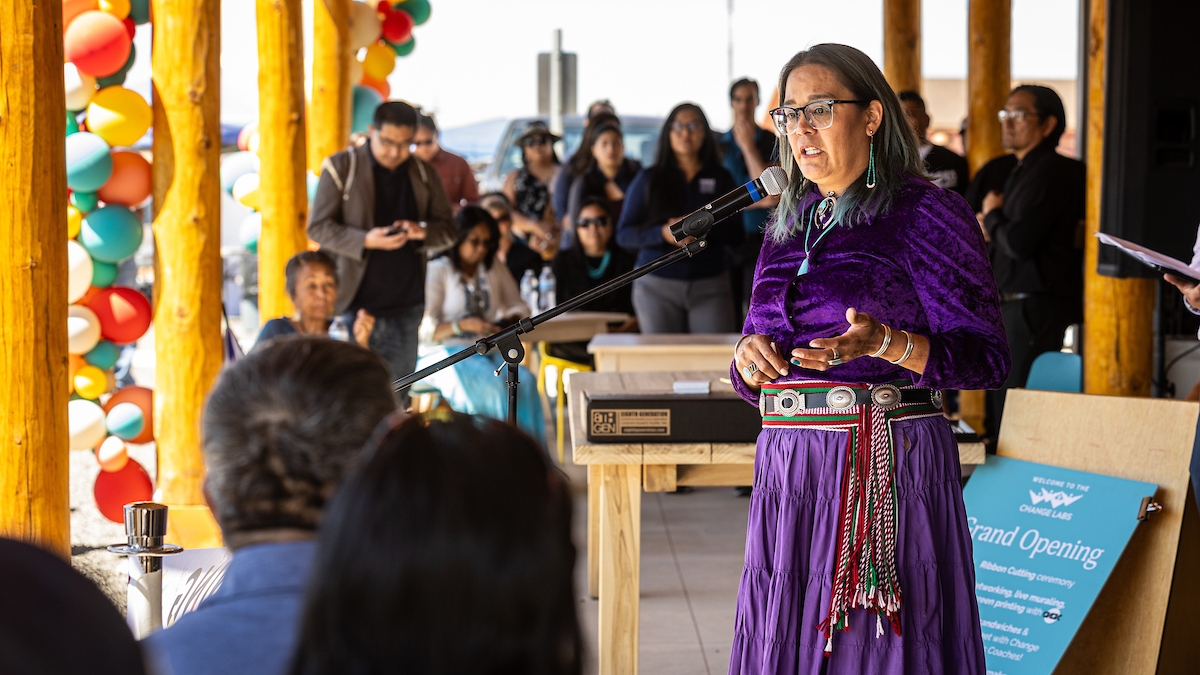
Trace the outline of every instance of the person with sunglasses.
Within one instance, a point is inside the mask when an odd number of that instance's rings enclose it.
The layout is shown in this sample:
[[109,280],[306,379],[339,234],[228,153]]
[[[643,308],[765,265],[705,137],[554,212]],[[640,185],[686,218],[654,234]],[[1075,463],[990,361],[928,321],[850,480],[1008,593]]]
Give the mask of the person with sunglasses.
[[963,503],[957,445],[942,408],[941,389],[990,389],[1002,385],[1011,367],[997,292],[981,232],[963,198],[926,180],[917,140],[892,89],[869,56],[846,45],[819,44],[792,57],[779,77],[781,105],[771,111],[780,139],[780,164],[788,180],[768,229],[756,270],[750,308],[730,371],[735,390],[762,414],[729,672],[733,674],[870,673],[897,675],[911,672],[983,675],[985,666],[969,530]]
[[[687,215],[732,190],[736,185],[729,171],[722,166],[715,136],[702,109],[693,103],[684,103],[675,107],[665,121],[657,142],[654,164],[638,173],[629,186],[617,230],[617,243],[624,248],[637,251],[637,265],[644,265],[692,241],[676,242],[670,231],[670,226]],[[716,223],[707,236],[707,247],[695,255],[658,270],[634,282],[633,301],[642,333],[729,333],[737,329],[725,250],[742,242],[741,220]]]
[[561,162],[553,146],[561,137],[551,133],[547,125],[539,120],[530,123],[516,142],[521,149],[522,166],[508,173],[502,190],[514,209],[514,232],[546,260],[552,259],[560,232],[552,205],[552,189],[561,167]]
[[453,213],[457,213],[464,205],[478,201],[480,197],[478,184],[468,163],[464,158],[448,151],[440,146],[438,126],[432,116],[419,114],[415,133],[413,139],[413,155],[435,168],[440,177]]
[[[556,255],[553,266],[559,302],[571,299],[632,270],[634,266],[634,256],[615,244],[615,222],[609,209],[609,200],[602,196],[593,195],[586,198],[579,207],[575,223],[575,238],[573,244]],[[582,311],[618,312],[630,315],[630,319],[620,324],[610,324],[608,332],[637,332],[638,324],[634,314],[631,287],[627,286],[582,306]],[[584,364],[593,364],[592,356],[587,352],[587,341],[572,343],[549,343],[547,349],[551,355]]]
[[[459,230],[455,245],[429,264],[425,296],[425,315],[419,330],[422,346],[417,368],[423,369],[532,313],[522,300],[516,283],[506,267],[495,262],[500,234],[496,220],[483,208],[469,204],[454,217]],[[423,383],[439,390],[443,399],[456,411],[506,420],[508,415],[506,379],[493,373],[505,364],[498,349],[485,354],[473,356],[426,378]],[[543,412],[537,388],[530,385],[518,388],[518,425],[534,438],[543,439],[545,431]],[[537,379],[521,365],[520,382],[533,383]]]

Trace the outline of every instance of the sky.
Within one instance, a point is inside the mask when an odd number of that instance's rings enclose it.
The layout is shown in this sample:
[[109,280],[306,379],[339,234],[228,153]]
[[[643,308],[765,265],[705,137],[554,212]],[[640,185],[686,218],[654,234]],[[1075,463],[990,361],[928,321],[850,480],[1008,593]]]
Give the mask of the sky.
[[[393,98],[405,99],[435,113],[443,129],[494,119],[536,114],[536,54],[551,50],[554,29],[563,29],[563,50],[578,54],[578,107],[600,98],[611,99],[620,114],[666,115],[678,102],[691,101],[703,106],[715,129],[729,126],[727,40],[730,30],[728,3],[732,2],[733,76],[758,79],[765,99],[773,89],[781,66],[798,50],[824,41],[854,45],[882,64],[882,0],[506,0],[431,0],[432,16],[426,24],[415,28],[416,50],[398,61],[389,81]],[[1074,79],[1078,61],[1078,0],[1012,0],[1012,72],[1014,79]],[[244,125],[257,119],[257,63],[254,1],[222,0],[222,122]],[[924,0],[922,7],[922,70],[925,78],[965,78],[967,70],[967,0]],[[140,56],[126,85],[145,94],[149,91],[150,59]],[[304,0],[306,18],[306,58],[311,58],[311,0]],[[149,31],[140,28],[136,39],[139,55],[149,54]]]

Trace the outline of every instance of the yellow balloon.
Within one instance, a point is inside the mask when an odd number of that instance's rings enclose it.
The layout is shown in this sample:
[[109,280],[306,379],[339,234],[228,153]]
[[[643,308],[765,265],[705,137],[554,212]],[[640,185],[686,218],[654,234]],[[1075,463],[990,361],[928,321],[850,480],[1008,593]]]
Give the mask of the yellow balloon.
[[130,0],[99,0],[98,5],[100,10],[110,14],[121,20],[127,18],[131,10],[131,5]]
[[68,237],[73,240],[81,231],[83,214],[75,207],[68,204],[67,211],[67,221]]
[[363,71],[365,75],[376,81],[385,80],[394,69],[396,56],[395,51],[388,46],[377,42],[367,47],[362,62]]
[[104,371],[95,366],[85,365],[76,372],[74,379],[75,392],[80,396],[86,399],[95,400],[108,389],[108,381]]
[[260,209],[260,176],[256,172],[239,177],[234,183],[232,190],[232,195],[236,201],[247,207],[256,211]]
[[148,103],[137,93],[117,84],[100,90],[92,99],[87,108],[87,126],[89,131],[98,135],[111,146],[130,146],[144,136],[152,122],[152,112]]

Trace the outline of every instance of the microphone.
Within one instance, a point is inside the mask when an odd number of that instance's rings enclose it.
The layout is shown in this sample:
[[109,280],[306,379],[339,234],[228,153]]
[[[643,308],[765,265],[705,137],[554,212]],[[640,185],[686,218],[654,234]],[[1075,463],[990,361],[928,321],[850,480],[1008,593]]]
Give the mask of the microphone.
[[739,212],[766,197],[782,194],[788,181],[785,172],[778,166],[771,166],[766,169],[758,179],[751,180],[685,217],[669,228],[676,242],[690,236],[703,237],[714,223]]

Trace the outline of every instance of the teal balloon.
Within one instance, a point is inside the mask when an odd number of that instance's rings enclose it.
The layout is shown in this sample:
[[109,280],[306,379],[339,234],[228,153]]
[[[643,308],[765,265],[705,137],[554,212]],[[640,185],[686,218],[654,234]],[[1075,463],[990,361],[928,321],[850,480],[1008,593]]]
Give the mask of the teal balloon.
[[415,47],[415,37],[410,37],[409,41],[399,44],[390,44],[398,57],[402,57],[411,54]]
[[138,216],[127,207],[118,205],[108,205],[88,213],[83,219],[82,228],[77,240],[95,261],[110,263],[118,263],[132,256],[141,244],[143,236],[143,226]]
[[310,171],[306,173],[306,182],[307,194],[309,202],[312,202],[315,198],[316,193],[319,185],[319,177]]
[[98,288],[106,288],[112,285],[116,280],[118,273],[118,267],[114,264],[93,260],[93,273],[91,286]]
[[103,370],[107,370],[114,367],[120,355],[120,348],[110,341],[101,339],[93,349],[85,354],[84,358],[87,363]]
[[145,425],[144,414],[137,404],[130,402],[124,402],[118,404],[108,411],[105,418],[105,423],[109,433],[127,442],[141,434]]
[[356,84],[353,88],[352,99],[352,126],[351,133],[362,133],[368,131],[368,126],[372,123],[375,110],[384,101],[379,93],[372,88]]
[[79,126],[74,113],[68,111],[66,114],[66,135],[69,136],[79,132]]
[[87,192],[73,191],[70,196],[69,203],[77,208],[82,213],[86,214],[96,209],[98,205],[98,195],[94,192]]
[[412,17],[415,25],[421,25],[429,20],[431,13],[431,8],[428,0],[405,0],[402,4],[395,5],[395,9],[401,10],[409,13]]
[[98,135],[86,132],[78,132],[66,137],[67,186],[73,191],[94,192],[104,185],[111,176],[113,168],[110,146]]
[[133,19],[136,25],[140,25],[150,22],[150,0],[131,0],[129,17]]
[[111,75],[97,79],[97,86],[101,89],[111,86],[118,85],[123,85],[129,72],[133,66],[137,56],[136,51],[136,46],[131,43],[130,53],[124,65],[115,73]]
[[247,174],[260,172],[260,160],[254,153],[243,151],[228,154],[222,161],[220,167],[220,180],[222,188],[228,193],[232,194],[233,186],[237,179]]

